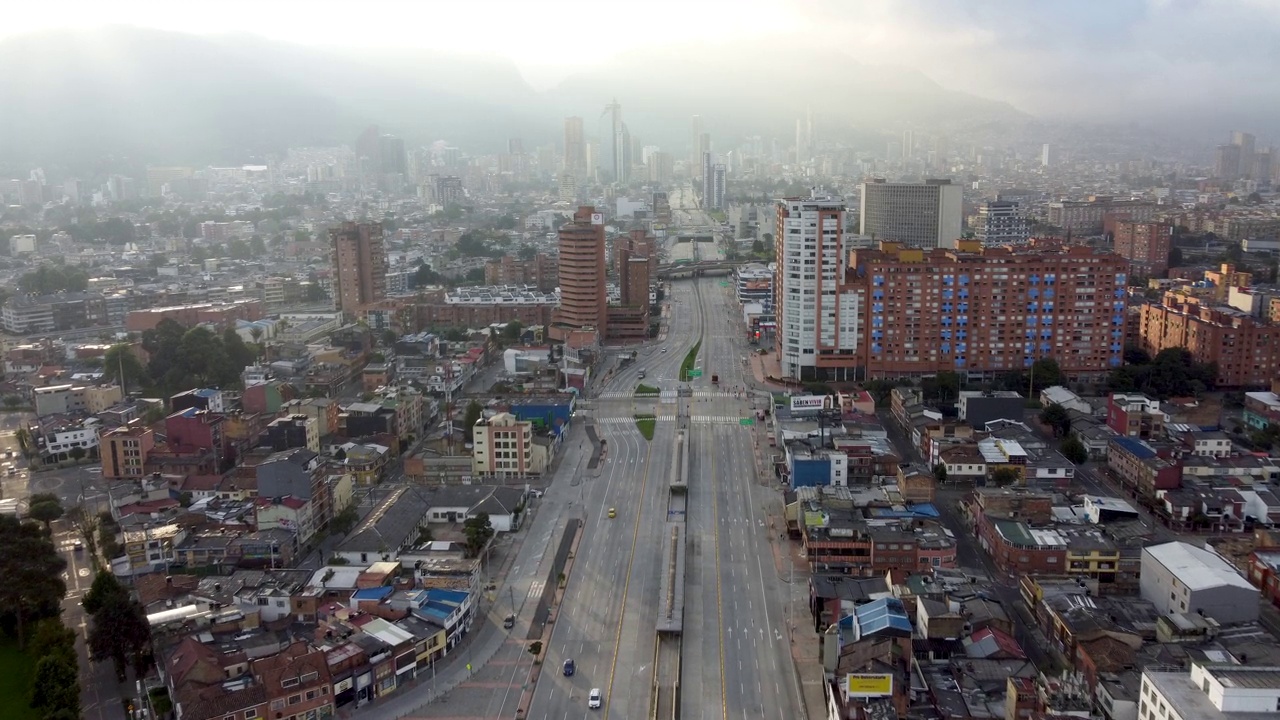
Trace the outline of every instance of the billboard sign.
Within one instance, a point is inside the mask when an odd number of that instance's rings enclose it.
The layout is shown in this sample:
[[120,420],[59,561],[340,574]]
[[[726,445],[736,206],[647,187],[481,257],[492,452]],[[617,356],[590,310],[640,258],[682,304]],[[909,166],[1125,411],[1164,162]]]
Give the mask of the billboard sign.
[[604,225],[604,215],[601,213],[593,213],[591,216],[591,225]]
[[845,687],[847,696],[866,698],[892,696],[893,676],[889,674],[850,674],[846,676]]
[[807,396],[792,396],[790,399],[790,408],[793,413],[797,412],[816,411],[822,410],[828,407],[830,401],[827,396],[809,395]]

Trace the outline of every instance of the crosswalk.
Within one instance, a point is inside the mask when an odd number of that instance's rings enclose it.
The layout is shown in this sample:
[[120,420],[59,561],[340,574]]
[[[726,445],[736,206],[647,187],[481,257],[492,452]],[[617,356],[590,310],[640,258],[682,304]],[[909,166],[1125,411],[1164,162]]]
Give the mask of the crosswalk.
[[[605,417],[603,418],[596,418],[595,422],[599,424],[610,425],[620,425],[635,424],[636,418],[632,417]],[[673,415],[658,415],[655,419],[659,422],[675,422],[677,416]]]
[[[636,396],[634,392],[616,391],[610,391],[599,394],[598,399],[652,399],[654,396]],[[718,398],[725,399],[738,398],[737,394],[728,392],[704,390],[695,390],[691,396],[695,398]],[[658,397],[663,400],[673,400],[677,398],[677,390],[662,390]]]
[[699,415],[694,415],[689,418],[692,424],[726,424],[739,425],[741,421],[740,416],[721,416]]

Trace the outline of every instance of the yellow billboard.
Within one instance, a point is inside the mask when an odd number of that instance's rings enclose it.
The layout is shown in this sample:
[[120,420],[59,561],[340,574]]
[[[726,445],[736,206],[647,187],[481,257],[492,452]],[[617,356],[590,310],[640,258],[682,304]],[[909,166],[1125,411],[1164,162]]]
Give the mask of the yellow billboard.
[[848,674],[846,678],[846,694],[851,697],[882,697],[892,695],[893,679],[892,675],[886,674]]

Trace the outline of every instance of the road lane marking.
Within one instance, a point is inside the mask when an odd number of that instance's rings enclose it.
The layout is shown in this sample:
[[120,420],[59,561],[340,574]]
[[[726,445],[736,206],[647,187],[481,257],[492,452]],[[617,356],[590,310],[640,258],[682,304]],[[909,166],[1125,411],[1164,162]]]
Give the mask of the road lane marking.
[[641,522],[642,513],[647,485],[648,473],[654,443],[649,443],[645,455],[645,466],[642,476],[639,493],[639,499],[634,506],[635,519],[630,554],[628,559],[619,619],[615,639],[615,646],[610,668],[608,688],[607,693],[604,699],[605,703],[603,718],[607,720],[613,704],[614,686],[617,661],[621,646],[621,636],[625,619],[629,586]]

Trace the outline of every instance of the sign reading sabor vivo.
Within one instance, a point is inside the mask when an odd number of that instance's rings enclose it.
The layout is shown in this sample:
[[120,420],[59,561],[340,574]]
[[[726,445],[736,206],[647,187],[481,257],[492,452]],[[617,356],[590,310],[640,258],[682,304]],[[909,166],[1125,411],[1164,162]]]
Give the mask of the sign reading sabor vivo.
[[831,399],[827,396],[809,395],[811,396],[792,396],[790,399],[790,408],[792,412],[801,411],[821,410],[828,407]]

